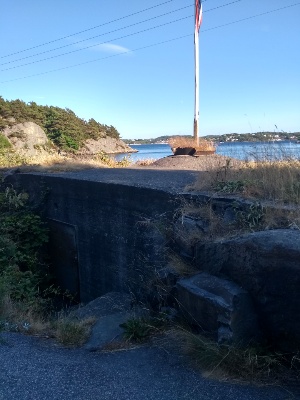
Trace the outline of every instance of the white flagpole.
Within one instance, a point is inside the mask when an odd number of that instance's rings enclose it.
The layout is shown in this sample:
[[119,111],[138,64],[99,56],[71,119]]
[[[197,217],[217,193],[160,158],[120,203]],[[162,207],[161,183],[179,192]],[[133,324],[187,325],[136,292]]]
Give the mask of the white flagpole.
[[198,31],[197,26],[195,26],[194,41],[194,46],[195,68],[195,93],[194,114],[194,139],[196,143],[196,145],[199,145],[199,35]]

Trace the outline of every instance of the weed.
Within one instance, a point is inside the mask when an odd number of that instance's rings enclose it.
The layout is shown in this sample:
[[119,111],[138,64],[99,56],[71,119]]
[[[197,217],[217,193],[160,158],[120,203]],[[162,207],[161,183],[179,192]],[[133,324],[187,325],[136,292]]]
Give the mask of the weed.
[[140,342],[143,341],[149,337],[152,328],[144,318],[133,318],[131,319],[130,319],[126,322],[120,325],[124,330],[124,336],[127,340],[136,342]]
[[234,204],[234,210],[236,214],[237,225],[243,229],[248,230],[255,231],[260,230],[264,221],[265,215],[265,208],[258,202],[254,202],[256,203],[251,204],[247,210],[240,210],[239,206]]
[[129,341],[136,342],[142,342],[148,339],[152,335],[156,333],[160,332],[165,328],[167,320],[163,314],[160,314],[156,317],[148,318],[148,319],[141,317],[136,318],[132,318],[120,325],[124,330],[124,338]]
[[85,319],[87,320],[77,321],[71,320],[67,318],[63,318],[54,323],[54,336],[58,341],[60,343],[66,346],[79,346],[83,345],[86,341],[90,333],[91,327],[95,322],[94,318]]
[[292,369],[296,377],[299,371],[299,365],[297,365],[299,355],[276,353],[259,347],[251,346],[244,348],[231,345],[217,344],[206,337],[178,327],[166,333],[166,341],[173,341],[173,346],[177,345],[180,351],[188,356],[203,372],[206,376],[214,376],[220,378],[236,378],[240,380],[251,381],[267,381],[281,379],[282,370]]
[[[8,139],[4,135],[0,133],[0,151],[6,151],[12,148],[12,146]],[[0,123],[1,125],[1,120]],[[1,131],[1,126],[0,129]]]
[[156,160],[154,159],[143,159],[139,160],[136,160],[134,164],[140,166],[148,166],[153,164]]
[[300,161],[288,159],[287,160],[273,161],[241,162],[235,165],[229,163],[215,167],[212,167],[201,175],[201,179],[197,181],[192,190],[205,190],[220,191],[224,193],[232,193],[237,192],[243,197],[256,199],[273,201],[277,204],[300,204]]
[[245,182],[238,180],[236,181],[218,181],[216,182],[214,187],[213,188],[216,192],[231,193],[238,193],[236,192],[242,193],[244,189],[245,185]]

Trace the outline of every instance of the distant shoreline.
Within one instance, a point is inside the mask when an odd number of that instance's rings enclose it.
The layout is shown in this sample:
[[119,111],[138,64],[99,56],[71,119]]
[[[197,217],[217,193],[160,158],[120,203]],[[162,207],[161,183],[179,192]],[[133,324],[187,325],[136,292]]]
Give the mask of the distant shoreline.
[[[213,142],[218,143],[222,142],[226,143],[230,142],[260,142],[281,141],[285,141],[300,142],[300,132],[289,133],[287,132],[257,132],[255,133],[244,133],[246,134],[233,133],[221,135],[209,135],[201,137],[201,139],[206,139]],[[161,136],[156,138],[142,139],[122,139],[126,144],[133,145],[139,145],[146,144],[144,145],[155,144],[168,144],[168,142],[171,138],[175,138],[181,136],[179,135],[173,135],[171,136]],[[188,135],[180,135],[183,137],[188,138],[192,138],[192,136]]]

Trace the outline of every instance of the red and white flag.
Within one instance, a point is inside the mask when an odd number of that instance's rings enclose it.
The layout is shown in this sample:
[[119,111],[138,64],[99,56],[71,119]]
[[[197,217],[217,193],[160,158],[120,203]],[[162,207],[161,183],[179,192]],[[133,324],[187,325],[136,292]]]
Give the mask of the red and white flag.
[[200,27],[202,22],[202,5],[201,0],[195,0],[195,31],[199,32]]

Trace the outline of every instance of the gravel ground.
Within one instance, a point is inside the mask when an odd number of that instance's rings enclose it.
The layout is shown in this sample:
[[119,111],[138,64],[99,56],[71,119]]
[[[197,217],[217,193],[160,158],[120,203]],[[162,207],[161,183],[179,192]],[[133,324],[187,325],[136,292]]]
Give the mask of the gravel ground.
[[60,347],[51,340],[27,336],[15,333],[1,333],[0,354],[1,359],[0,374],[0,400],[13,400],[17,399],[28,400],[121,400],[222,400],[274,400],[295,399],[300,398],[280,388],[274,387],[259,387],[221,382],[202,378],[199,373],[187,367],[180,356],[167,352],[159,347],[144,346],[124,351],[106,353],[102,352],[91,352],[81,349],[68,349]]
[[227,162],[230,158],[230,166],[237,166],[241,165],[241,161],[236,159],[214,154],[215,155],[197,156],[170,156],[159,159],[151,164],[147,168],[151,169],[155,168],[164,169],[185,170],[189,170],[204,171],[209,170],[215,168],[219,169],[226,165]]

